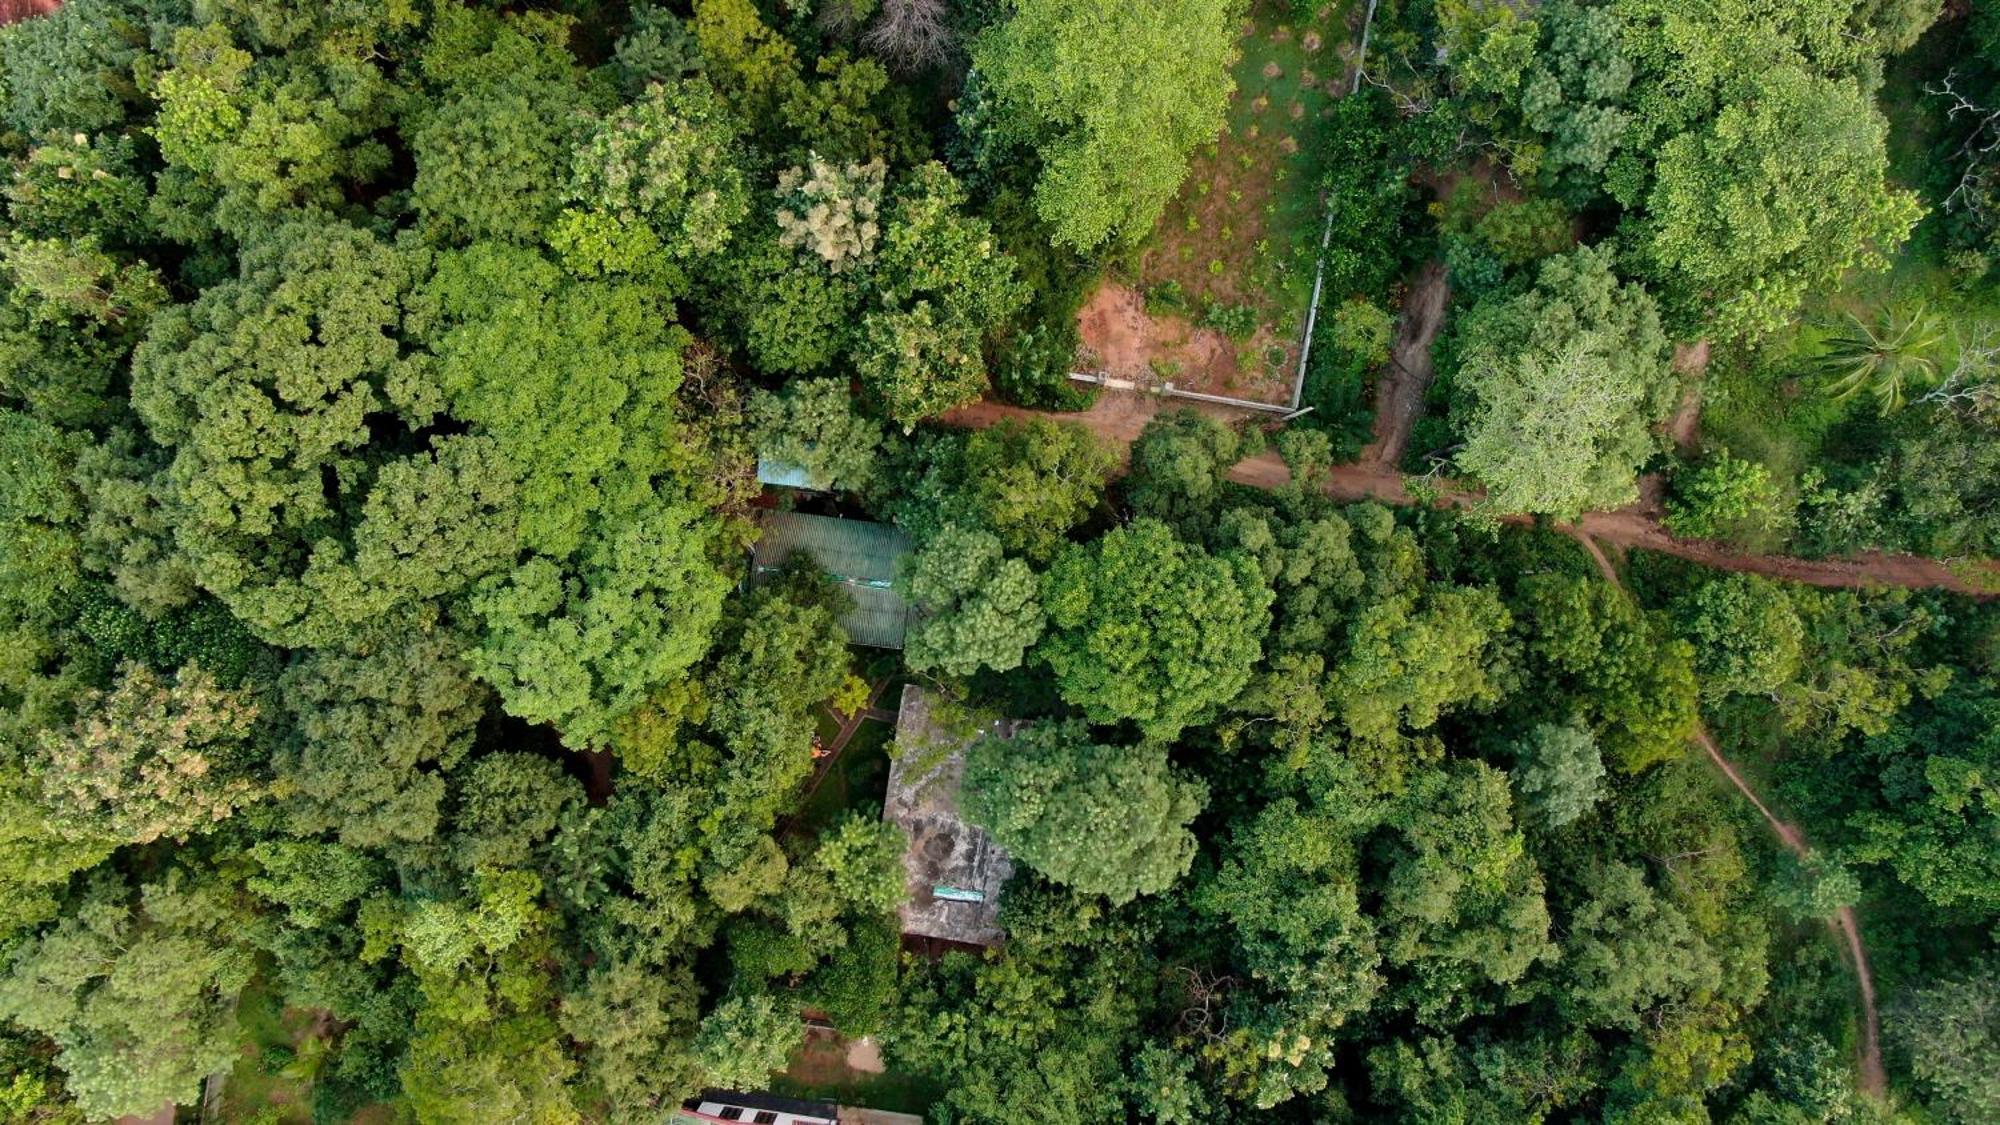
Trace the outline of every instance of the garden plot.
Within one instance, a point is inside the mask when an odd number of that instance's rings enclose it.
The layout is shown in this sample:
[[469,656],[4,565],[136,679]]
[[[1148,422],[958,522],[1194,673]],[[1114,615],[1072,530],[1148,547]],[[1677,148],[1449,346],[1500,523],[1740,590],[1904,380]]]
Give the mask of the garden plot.
[[1242,28],[1232,97],[1223,134],[1194,153],[1187,179],[1125,276],[1108,277],[1079,313],[1083,366],[1119,380],[1278,404],[1289,404],[1307,317],[1322,219],[1317,124],[1340,93],[1351,49],[1344,4],[1326,4],[1298,23],[1291,5],[1260,4]]

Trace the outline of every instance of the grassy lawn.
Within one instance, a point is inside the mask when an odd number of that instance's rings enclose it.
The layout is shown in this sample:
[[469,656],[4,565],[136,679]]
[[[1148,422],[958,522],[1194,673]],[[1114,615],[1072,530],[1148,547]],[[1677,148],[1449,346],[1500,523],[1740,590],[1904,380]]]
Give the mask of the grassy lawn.
[[284,1008],[261,979],[248,986],[239,999],[238,1014],[247,1042],[224,1086],[221,1119],[234,1122],[255,1122],[259,1125],[308,1125],[312,1120],[308,1083],[277,1073],[284,1065],[271,1055],[279,1051],[288,1062],[295,1045],[306,1037],[315,1020],[311,1012]]
[[[1279,401],[1287,397],[1309,302],[1323,216],[1318,189],[1323,168],[1314,128],[1338,94],[1345,65],[1339,52],[1351,37],[1346,25],[1348,0],[1323,4],[1308,21],[1296,22],[1293,5],[1259,0],[1242,26],[1233,92],[1222,135],[1194,152],[1187,179],[1158,222],[1127,281],[1146,296],[1146,311],[1163,343],[1154,374],[1192,389]],[[1226,336],[1225,356],[1201,371],[1178,344],[1202,325]]]
[[887,749],[894,732],[892,724],[868,719],[862,723],[825,778],[799,812],[798,825],[806,833],[816,833],[830,826],[851,810],[866,816],[879,816],[886,789],[889,763]]
[[892,1070],[881,1074],[863,1074],[840,1067],[800,1065],[813,1060],[802,1059],[784,1074],[774,1076],[769,1084],[770,1091],[785,1096],[826,1099],[857,1107],[925,1115],[942,1092],[930,1083]]

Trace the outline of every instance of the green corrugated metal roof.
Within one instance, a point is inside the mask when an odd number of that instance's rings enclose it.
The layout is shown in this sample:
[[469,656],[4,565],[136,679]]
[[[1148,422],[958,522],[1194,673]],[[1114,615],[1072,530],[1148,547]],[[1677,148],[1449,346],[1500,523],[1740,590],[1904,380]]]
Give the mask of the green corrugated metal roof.
[[900,560],[913,549],[907,537],[890,525],[789,512],[772,512],[764,517],[761,535],[753,551],[753,565],[758,575],[782,567],[796,552],[806,552],[821,569],[841,581],[856,607],[841,620],[855,644],[901,649],[909,613],[908,605],[893,585]]

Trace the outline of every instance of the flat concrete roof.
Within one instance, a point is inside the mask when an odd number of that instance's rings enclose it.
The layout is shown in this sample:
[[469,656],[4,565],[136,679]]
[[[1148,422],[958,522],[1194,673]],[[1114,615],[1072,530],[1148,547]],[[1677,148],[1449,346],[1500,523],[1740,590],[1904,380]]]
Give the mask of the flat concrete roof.
[[899,704],[895,754],[891,762],[883,816],[902,827],[909,840],[903,857],[909,898],[899,909],[903,933],[973,945],[992,946],[1006,937],[998,922],[1000,890],[1014,870],[1011,858],[985,831],[964,821],[958,811],[958,797],[965,764],[964,749],[981,736],[1011,737],[1016,724],[1003,720],[963,729],[947,729],[933,720],[931,697],[917,685],[906,685]]

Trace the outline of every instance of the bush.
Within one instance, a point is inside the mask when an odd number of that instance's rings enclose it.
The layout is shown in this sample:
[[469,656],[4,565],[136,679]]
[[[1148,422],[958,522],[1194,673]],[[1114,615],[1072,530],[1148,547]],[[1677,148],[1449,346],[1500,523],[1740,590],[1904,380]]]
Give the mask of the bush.
[[1238,341],[1245,340],[1254,333],[1261,322],[1261,318],[1254,307],[1246,305],[1223,305],[1215,302],[1207,307],[1202,318],[1203,325],[1215,329],[1230,339]]
[[1767,469],[1761,464],[1733,457],[1726,450],[1696,466],[1674,472],[1664,525],[1675,536],[1706,538],[1722,536],[1748,527],[1769,530],[1779,518],[1779,493]]
[[1179,282],[1171,279],[1150,286],[1144,290],[1143,296],[1146,313],[1153,316],[1187,315],[1191,307],[1189,297]]

